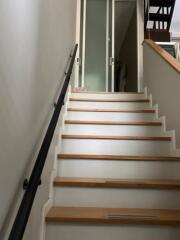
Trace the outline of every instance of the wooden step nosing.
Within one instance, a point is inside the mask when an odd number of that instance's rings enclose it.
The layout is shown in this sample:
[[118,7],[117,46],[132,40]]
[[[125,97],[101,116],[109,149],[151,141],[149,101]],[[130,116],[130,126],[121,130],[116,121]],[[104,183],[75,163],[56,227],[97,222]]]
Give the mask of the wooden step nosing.
[[153,109],[149,109],[135,110],[128,110],[112,109],[96,109],[80,108],[68,108],[67,111],[76,112],[99,112],[114,113],[152,113],[150,114],[154,113],[153,114],[157,111]]
[[148,103],[151,101],[148,99],[139,99],[129,100],[123,99],[125,100],[121,99],[123,100],[111,99],[94,99],[78,98],[69,98],[69,101],[78,102],[104,102],[104,103],[108,102],[106,103],[111,102],[109,103],[113,102],[116,103],[114,102],[125,103]]
[[140,220],[134,219],[128,219],[108,218],[108,215],[106,220],[106,218],[79,218],[73,217],[75,218],[56,218],[46,217],[46,222],[66,223],[72,223],[87,224],[95,224],[120,225],[150,225],[171,226],[179,226],[180,224],[180,220],[176,221],[164,220],[146,220],[138,219]]
[[168,156],[146,156],[124,155],[99,155],[81,154],[58,154],[58,159],[62,159],[66,160],[70,159],[87,160],[95,160],[120,161],[173,161],[178,162],[180,161],[180,157]]
[[108,215],[107,218],[80,218],[72,217],[70,218],[66,217],[62,218],[50,217],[46,217],[46,222],[66,223],[77,223],[85,225],[86,224],[95,224],[120,225],[149,225],[172,226],[179,226],[180,224],[180,220],[176,221],[166,220],[153,220],[137,219],[125,218],[127,219],[121,218],[108,218]]
[[115,125],[134,126],[132,125],[137,126],[162,126],[162,122],[144,121],[140,122],[136,121],[132,121],[130,122],[126,121],[122,122],[124,121],[97,121],[81,120],[65,120],[65,124],[70,124],[74,125],[78,124],[87,125]]
[[165,180],[154,180],[141,180],[133,179],[135,180],[129,179],[130,180],[126,179],[127,180],[121,179],[117,180],[109,179],[93,179],[77,178],[77,181],[76,178],[64,178],[58,177],[54,179],[54,186],[57,187],[68,187],[89,188],[105,188],[126,189],[145,189],[150,190],[148,189],[155,190],[180,190],[180,181],[170,180],[169,181]]
[[115,95],[129,95],[133,94],[135,95],[138,94],[136,95],[142,94],[146,94],[143,92],[97,92],[89,91],[85,92],[81,91],[77,92],[79,91],[72,91],[71,93],[77,94],[81,93],[79,94],[93,94],[91,95],[96,94],[100,94]]
[[170,141],[173,139],[170,137],[154,137],[144,136],[146,137],[138,136],[109,136],[91,135],[80,135],[62,134],[62,139],[79,139],[96,140],[111,140],[128,141]]
[[107,224],[127,224],[132,225],[130,224],[137,225],[166,225],[175,226],[180,225],[180,210],[154,209],[136,209],[130,208],[132,209],[124,208],[125,209],[119,208],[104,208],[82,207],[52,207],[48,213],[45,218],[46,222],[59,222],[80,223],[84,224],[88,223]]

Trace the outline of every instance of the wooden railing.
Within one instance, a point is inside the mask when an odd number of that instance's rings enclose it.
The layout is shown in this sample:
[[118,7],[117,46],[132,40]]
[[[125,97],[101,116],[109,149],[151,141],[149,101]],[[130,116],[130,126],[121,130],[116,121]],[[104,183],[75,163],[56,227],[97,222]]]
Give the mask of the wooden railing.
[[165,50],[158,45],[153,41],[149,39],[145,39],[144,42],[144,44],[147,44],[149,46],[161,57],[169,64],[179,73],[180,73],[180,62],[178,61]]

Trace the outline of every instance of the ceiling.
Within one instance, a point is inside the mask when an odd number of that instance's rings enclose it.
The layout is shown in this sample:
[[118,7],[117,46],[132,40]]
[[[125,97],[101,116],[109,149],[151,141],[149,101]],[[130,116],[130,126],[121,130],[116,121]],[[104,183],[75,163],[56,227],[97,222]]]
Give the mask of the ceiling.
[[122,0],[119,0],[115,1],[115,53],[119,53],[124,39],[129,25],[130,21],[136,5],[134,1],[126,0],[128,1]]

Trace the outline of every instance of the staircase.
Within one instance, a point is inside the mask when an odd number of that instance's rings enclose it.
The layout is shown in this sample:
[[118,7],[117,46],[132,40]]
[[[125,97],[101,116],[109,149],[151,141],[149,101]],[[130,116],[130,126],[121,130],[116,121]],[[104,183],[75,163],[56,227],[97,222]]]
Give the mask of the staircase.
[[176,0],[145,0],[145,23],[144,27],[145,31],[145,38],[149,38],[155,41],[163,42],[167,42],[170,41],[170,31],[169,33],[172,18],[174,10]]
[[174,138],[172,132],[167,132],[164,118],[159,118],[157,106],[152,106],[152,102],[146,93],[84,93],[72,92],[67,103],[62,136],[57,157],[57,174],[53,183],[53,205],[49,210],[46,216],[46,240],[122,240],[180,240],[180,158],[177,151],[174,147]]

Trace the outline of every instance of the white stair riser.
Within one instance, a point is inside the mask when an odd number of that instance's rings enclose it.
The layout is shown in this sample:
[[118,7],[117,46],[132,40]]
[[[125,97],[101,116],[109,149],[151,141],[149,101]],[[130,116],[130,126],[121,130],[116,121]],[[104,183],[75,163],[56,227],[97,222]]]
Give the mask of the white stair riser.
[[88,135],[86,134],[93,135],[100,135],[119,136],[159,136],[163,135],[163,131],[161,126],[145,126],[125,125],[97,125],[79,124],[66,124],[65,127],[64,134],[81,134]]
[[[180,209],[180,191],[176,190],[131,189],[92,188],[70,187],[54,187],[54,206],[98,207],[127,208]],[[63,159],[58,161],[57,167],[58,175],[62,177],[108,178],[131,179],[180,179],[180,162],[168,161],[119,161],[109,160]],[[105,225],[73,223],[68,224],[64,223],[47,223],[46,234],[45,240],[94,240],[98,239],[102,240],[153,240],[180,240],[180,227],[161,226],[123,225]],[[172,142],[166,141],[113,140],[81,139],[63,139],[59,147],[60,153],[69,154],[86,154],[109,155],[118,155],[163,156],[173,155],[172,148]],[[65,125],[64,134],[77,134],[124,136],[163,136],[162,126],[120,126],[80,125],[82,124],[74,125]],[[65,118],[70,120],[115,121],[153,121],[157,120],[155,113],[127,113],[105,112],[75,112],[69,111]],[[68,107],[73,108],[133,110],[152,109],[150,103],[122,102],[93,102],[70,101]],[[99,94],[73,93],[70,98],[103,99],[126,100],[145,99],[145,94]]]
[[180,240],[180,230],[178,227],[158,226],[144,226],[140,225],[140,226],[133,225],[129,226],[125,225],[112,225],[82,224],[70,224],[48,223],[46,231],[46,240],[84,240],[122,240],[120,239],[129,240]]
[[109,140],[89,139],[63,139],[61,149],[62,153],[67,154],[98,154],[103,155],[101,154],[107,155],[105,154],[114,155],[143,155],[147,156],[152,155],[152,156],[157,155],[159,156],[164,155],[169,155],[170,153],[170,142],[168,141],[153,141],[131,140]]
[[180,209],[180,191],[173,190],[173,191],[164,190],[130,189],[122,189],[102,188],[98,188],[64,187],[54,187],[54,205],[58,206],[89,207],[103,207],[112,208],[110,207],[119,208],[140,208],[161,209]]
[[73,108],[78,108],[99,109],[114,109],[129,110],[150,109],[150,104],[148,103],[136,103],[118,102],[87,102],[75,101],[71,101],[68,103],[68,107]]
[[70,160],[58,160],[58,175],[64,177],[89,177],[109,178],[132,179],[180,179],[180,162],[176,162],[170,161],[166,162],[154,161],[150,162],[146,161],[117,161],[107,160],[109,161],[103,160],[79,160],[74,159]]
[[145,99],[145,94],[124,94],[122,93],[118,94],[118,93],[116,94],[112,93],[114,94],[108,93],[110,94],[99,94],[91,93],[93,94],[81,93],[72,93],[70,97],[73,98],[90,99],[106,99],[123,100],[134,100]]
[[97,121],[95,120],[110,121],[151,121],[156,120],[156,117],[154,113],[125,113],[107,112],[82,112],[68,111],[68,113],[66,117],[66,119],[73,120],[92,120]]

